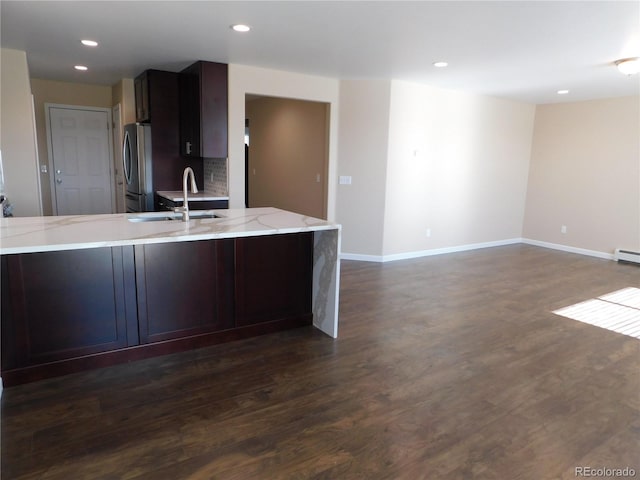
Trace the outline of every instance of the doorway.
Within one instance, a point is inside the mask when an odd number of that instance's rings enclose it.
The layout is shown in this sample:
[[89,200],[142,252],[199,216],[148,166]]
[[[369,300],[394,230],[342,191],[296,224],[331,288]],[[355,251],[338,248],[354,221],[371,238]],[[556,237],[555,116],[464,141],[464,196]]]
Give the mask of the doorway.
[[111,141],[112,137],[111,114],[110,109],[91,107],[45,104],[47,133],[51,174],[52,207],[55,215],[72,215],[113,213],[115,207],[114,184],[111,167],[113,155]]
[[246,202],[248,207],[271,206],[322,219],[327,219],[329,112],[330,105],[326,103],[285,98],[247,95],[245,103],[245,163]]

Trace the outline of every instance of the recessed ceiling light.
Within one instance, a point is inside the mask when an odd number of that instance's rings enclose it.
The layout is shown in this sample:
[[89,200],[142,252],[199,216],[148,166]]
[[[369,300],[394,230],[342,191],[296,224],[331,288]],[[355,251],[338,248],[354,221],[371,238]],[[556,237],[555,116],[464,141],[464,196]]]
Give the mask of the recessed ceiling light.
[[559,90],[558,89],[557,94],[561,95],[565,95],[569,93],[569,90],[567,89],[562,89],[564,90]]
[[88,69],[89,68],[83,65],[76,65],[73,67],[77,70],[82,71],[87,71]]
[[84,45],[90,47],[94,47],[98,46],[98,42],[97,42],[93,40],[84,39],[80,42]]
[[617,60],[615,63],[617,67],[620,72],[626,75],[634,75],[640,73],[640,58],[628,58],[626,59]]
[[232,29],[237,32],[246,32],[250,31],[251,28],[247,25],[243,24],[236,24],[231,26]]
[[433,63],[433,66],[439,68],[447,67],[448,65],[448,63],[444,61],[438,61]]

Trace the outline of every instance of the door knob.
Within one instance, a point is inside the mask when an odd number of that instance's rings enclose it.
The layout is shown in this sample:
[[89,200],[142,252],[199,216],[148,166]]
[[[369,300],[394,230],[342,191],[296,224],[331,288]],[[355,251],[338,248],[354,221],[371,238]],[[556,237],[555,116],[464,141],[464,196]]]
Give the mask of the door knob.
[[57,169],[56,172],[56,174],[60,175],[62,172],[60,169]]
[[62,183],[62,179],[61,178],[57,178],[56,181],[56,183],[60,184]]

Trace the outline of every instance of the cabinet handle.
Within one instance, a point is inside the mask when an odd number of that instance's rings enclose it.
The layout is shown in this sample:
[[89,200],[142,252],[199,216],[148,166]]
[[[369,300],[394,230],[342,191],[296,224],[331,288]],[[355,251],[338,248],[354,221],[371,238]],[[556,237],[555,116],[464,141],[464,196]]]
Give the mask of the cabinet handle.
[[187,155],[191,154],[192,150],[192,146],[191,142],[186,142],[186,153]]

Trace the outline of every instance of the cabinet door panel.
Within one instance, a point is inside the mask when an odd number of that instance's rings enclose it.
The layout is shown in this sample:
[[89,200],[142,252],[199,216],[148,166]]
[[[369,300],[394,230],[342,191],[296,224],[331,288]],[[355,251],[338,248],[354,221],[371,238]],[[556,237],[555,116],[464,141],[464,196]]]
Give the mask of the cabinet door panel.
[[232,283],[233,273],[229,268],[227,258],[233,258],[233,245],[230,240],[210,241],[184,242],[136,246],[135,255],[138,302],[139,334],[141,343],[148,343],[200,334],[233,327],[232,306],[223,297],[229,296],[227,284]]
[[14,368],[81,356],[128,346],[126,305],[123,278],[122,247],[9,255],[3,261],[7,271],[3,278],[8,284],[3,290],[2,335],[2,369]]
[[288,318],[311,313],[313,246],[313,233],[308,233],[240,238],[236,240],[236,325],[240,326]]
[[201,93],[201,131],[200,135],[201,141],[202,157],[213,158],[227,158],[228,109],[227,64],[204,62],[202,68],[202,73],[200,89]]
[[136,122],[148,122],[150,119],[149,98],[148,83],[148,77],[146,71],[134,80],[134,92],[135,96],[136,118]]
[[199,127],[200,121],[199,117],[200,113],[199,105],[200,101],[199,90],[199,64],[196,63],[183,70],[179,75],[179,83],[180,125],[179,129],[180,139],[180,155],[187,157],[200,157],[200,146]]
[[180,73],[180,154],[185,157],[223,158],[227,157],[228,141],[228,66],[222,63],[199,61],[189,66]]

